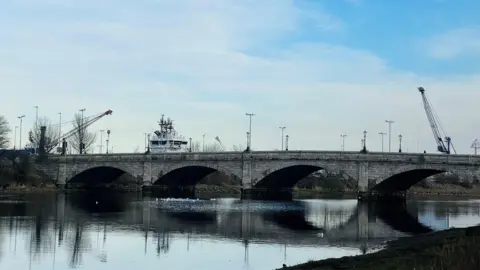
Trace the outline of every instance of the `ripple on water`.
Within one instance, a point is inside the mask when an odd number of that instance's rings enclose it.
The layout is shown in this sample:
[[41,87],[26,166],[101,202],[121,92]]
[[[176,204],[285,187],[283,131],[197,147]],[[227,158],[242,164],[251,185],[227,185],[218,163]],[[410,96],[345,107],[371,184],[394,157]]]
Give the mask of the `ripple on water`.
[[233,212],[243,211],[254,212],[271,212],[294,211],[299,211],[304,210],[304,207],[300,204],[293,202],[281,202],[259,201],[245,201],[234,199],[220,199],[210,200],[188,199],[167,198],[165,199],[159,199],[143,202],[148,204],[151,207],[167,211],[178,212],[226,212],[224,211]]

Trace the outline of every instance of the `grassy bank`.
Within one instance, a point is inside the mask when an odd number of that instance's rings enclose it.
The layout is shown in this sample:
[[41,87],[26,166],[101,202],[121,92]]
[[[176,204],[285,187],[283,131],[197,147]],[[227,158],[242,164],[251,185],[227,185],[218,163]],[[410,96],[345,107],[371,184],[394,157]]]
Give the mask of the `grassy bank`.
[[58,190],[55,185],[50,184],[46,185],[38,186],[32,186],[20,184],[18,185],[8,186],[1,189],[0,188],[0,193],[45,193],[49,193],[58,191]]
[[291,267],[282,268],[280,269],[299,270],[327,270],[348,269],[379,270],[386,269],[409,270],[413,269],[418,270],[427,270],[480,269],[480,226],[476,226],[464,229],[450,229],[445,231],[419,236],[403,238],[388,243],[386,249],[371,254],[309,262]]

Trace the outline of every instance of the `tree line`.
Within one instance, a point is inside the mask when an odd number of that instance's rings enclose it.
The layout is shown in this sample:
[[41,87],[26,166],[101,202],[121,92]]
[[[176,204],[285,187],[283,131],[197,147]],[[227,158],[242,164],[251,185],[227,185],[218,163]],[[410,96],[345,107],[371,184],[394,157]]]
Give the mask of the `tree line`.
[[[96,134],[89,131],[88,127],[84,126],[85,121],[89,119],[82,117],[81,113],[76,113],[71,121],[71,129],[61,132],[61,123],[55,124],[47,117],[41,117],[36,121],[28,132],[28,147],[39,148],[41,137],[41,127],[46,126],[44,145],[44,153],[52,153],[58,146],[62,146],[62,141],[64,134],[70,131],[74,133],[67,138],[67,144],[66,153],[85,153],[89,152],[93,149],[96,138]],[[2,115],[0,115],[0,149],[14,146],[15,142],[12,143],[11,138],[12,129],[6,118]],[[23,148],[22,146],[18,146],[19,150]]]

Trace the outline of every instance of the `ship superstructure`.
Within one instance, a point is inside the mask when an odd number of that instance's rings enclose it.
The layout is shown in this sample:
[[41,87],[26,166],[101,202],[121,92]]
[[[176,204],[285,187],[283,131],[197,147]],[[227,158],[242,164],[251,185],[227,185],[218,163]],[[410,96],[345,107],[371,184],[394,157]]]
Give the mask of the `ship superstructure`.
[[149,149],[152,153],[173,152],[188,152],[188,141],[176,131],[174,127],[173,122],[170,118],[166,118],[163,114],[161,118],[158,122],[160,129],[155,131],[151,135],[149,139]]

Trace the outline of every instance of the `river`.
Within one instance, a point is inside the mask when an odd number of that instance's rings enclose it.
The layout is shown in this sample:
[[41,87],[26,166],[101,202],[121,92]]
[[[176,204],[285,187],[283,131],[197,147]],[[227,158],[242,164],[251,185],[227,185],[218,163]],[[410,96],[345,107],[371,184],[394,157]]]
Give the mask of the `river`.
[[77,194],[37,195],[16,195],[0,194],[0,269],[33,269],[37,270],[78,268],[87,270],[106,269],[130,270],[169,269],[243,269],[254,270],[279,268],[284,264],[290,265],[314,260],[373,252],[381,247],[386,241],[405,236],[453,227],[462,227],[480,224],[480,200],[447,201],[429,200],[409,201],[405,204],[358,204],[356,200],[338,199],[323,199],[301,200],[291,202],[249,201],[225,198],[201,200],[193,199],[166,199],[143,197],[138,194]]

